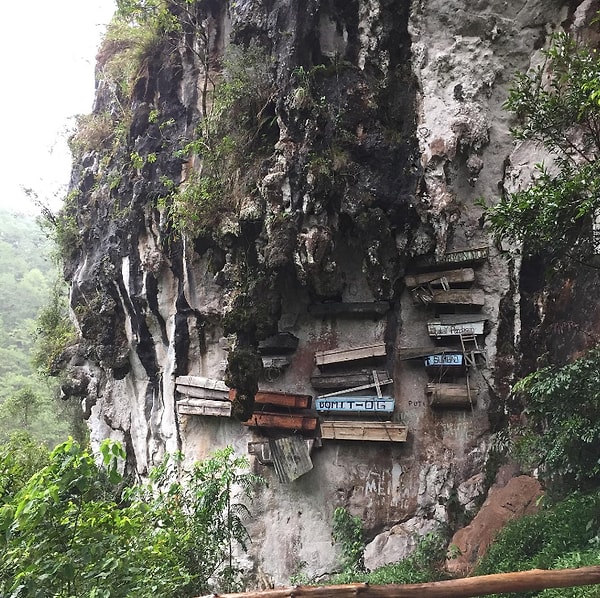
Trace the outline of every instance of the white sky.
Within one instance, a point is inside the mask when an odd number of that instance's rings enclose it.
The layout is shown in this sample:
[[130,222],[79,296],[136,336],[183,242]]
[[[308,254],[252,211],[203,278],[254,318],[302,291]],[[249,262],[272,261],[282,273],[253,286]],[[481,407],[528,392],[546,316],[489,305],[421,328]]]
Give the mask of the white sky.
[[64,196],[70,173],[70,157],[66,143],[66,131],[71,125],[73,115],[91,112],[94,92],[94,73],[95,57],[102,34],[115,9],[115,0],[30,0],[26,1],[3,2],[0,24],[0,74],[2,83],[0,89],[0,179],[2,183],[0,193],[0,207],[23,211],[34,211],[34,207],[21,188],[33,188],[40,198],[56,207],[60,204],[57,198]]

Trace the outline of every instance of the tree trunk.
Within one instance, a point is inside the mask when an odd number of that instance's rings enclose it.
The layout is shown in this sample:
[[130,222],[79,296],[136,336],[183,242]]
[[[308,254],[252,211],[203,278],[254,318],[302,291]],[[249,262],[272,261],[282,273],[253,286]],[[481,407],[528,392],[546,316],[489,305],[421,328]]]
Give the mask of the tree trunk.
[[331,586],[298,586],[262,591],[255,591],[243,593],[214,595],[210,598],[386,598],[466,598],[506,592],[538,591],[548,588],[567,587],[600,584],[600,565],[575,569],[553,570],[538,570],[497,574],[419,584],[391,585],[370,585],[365,583]]

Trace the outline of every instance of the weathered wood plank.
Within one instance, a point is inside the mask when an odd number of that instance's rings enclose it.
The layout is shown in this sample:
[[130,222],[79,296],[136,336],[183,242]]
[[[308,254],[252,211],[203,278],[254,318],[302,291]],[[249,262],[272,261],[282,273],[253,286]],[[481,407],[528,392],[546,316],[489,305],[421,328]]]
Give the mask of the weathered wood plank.
[[364,422],[336,421],[329,420],[320,422],[321,439],[340,440],[396,442],[405,442],[407,438],[407,427],[403,424],[391,422]]
[[385,302],[327,302],[325,303],[312,304],[307,308],[310,314],[317,317],[336,317],[359,318],[382,318],[390,309],[389,303]]
[[440,314],[437,319],[444,324],[453,324],[469,322],[482,321],[487,322],[487,317],[481,314],[467,313],[448,313],[446,314]]
[[398,351],[398,360],[407,360],[421,358],[429,356],[453,351],[453,349],[445,347],[401,347]]
[[210,400],[194,399],[196,400],[180,401],[177,402],[177,410],[180,415],[189,415],[212,416],[230,417],[231,415],[232,406],[230,402],[216,401]]
[[270,449],[276,474],[280,483],[289,483],[300,477],[314,468],[310,456],[310,452],[305,440],[296,435],[282,438],[274,439],[269,440]]
[[462,334],[474,334],[479,335],[484,334],[484,328],[485,320],[466,322],[451,324],[444,324],[439,320],[427,322],[428,334],[433,337],[454,336],[459,336]]
[[513,572],[414,584],[373,585],[366,583],[356,583],[344,585],[300,586],[232,594],[212,594],[203,598],[380,598],[473,598],[492,594],[537,591],[549,588],[572,587],[600,584],[600,566],[596,565],[577,569],[545,570],[536,569],[528,571]]
[[386,348],[384,343],[376,344],[353,348],[343,349],[338,349],[323,351],[319,351],[315,353],[315,361],[317,366],[346,362],[350,361],[380,357],[386,356]]
[[462,268],[462,269],[439,271],[407,275],[405,277],[405,283],[408,288],[413,288],[425,285],[436,286],[441,286],[445,283],[452,284],[461,284],[474,282],[475,276],[473,268]]
[[182,395],[186,397],[192,397],[201,399],[222,400],[227,400],[229,391],[229,389],[225,390],[218,390],[206,388],[202,388],[193,386],[188,386],[180,384],[176,384],[176,390]]
[[375,414],[380,413],[393,413],[395,404],[394,398],[387,396],[379,397],[370,395],[368,396],[350,396],[318,397],[315,402],[315,409],[319,412],[341,412],[366,413],[371,413]]
[[314,388],[321,389],[341,389],[348,388],[362,384],[368,384],[371,380],[371,375],[367,372],[360,372],[362,373],[331,375],[319,375],[311,377],[311,384]]
[[427,384],[426,391],[430,396],[430,405],[437,407],[469,407],[475,404],[476,400],[476,390],[468,388],[466,384],[438,383]]
[[482,247],[468,248],[450,251],[441,256],[426,256],[418,259],[413,264],[415,268],[426,268],[440,266],[450,266],[476,264],[482,263],[489,258],[489,246],[480,246]]
[[[274,463],[273,462],[269,440],[262,440],[258,441],[248,441],[248,453],[256,457],[261,464],[265,465]],[[320,442],[315,442],[320,439],[310,438],[301,438],[307,447],[310,454],[315,446],[321,446]]]
[[[420,292],[419,299],[426,303],[430,303],[440,305],[462,305],[483,306],[485,303],[485,293],[480,289],[453,289],[447,290],[439,289],[435,289],[431,291]],[[421,300],[421,295],[425,296]]]
[[227,392],[229,389],[223,381],[200,376],[180,376],[175,379],[176,384],[201,388],[219,390]]
[[424,362],[425,367],[430,368],[459,368],[464,366],[464,357],[463,353],[453,352],[448,353],[434,354],[426,356],[425,355]]
[[[296,394],[274,391],[264,391],[259,390],[255,395],[255,404],[269,404],[289,408],[307,409],[311,407],[312,395],[300,394]],[[236,392],[234,388],[229,391],[229,400],[231,401],[235,400]]]
[[313,416],[300,414],[287,414],[263,412],[257,412],[252,415],[250,419],[242,423],[248,427],[271,428],[277,428],[302,431],[312,431],[316,429],[317,425],[317,418]]

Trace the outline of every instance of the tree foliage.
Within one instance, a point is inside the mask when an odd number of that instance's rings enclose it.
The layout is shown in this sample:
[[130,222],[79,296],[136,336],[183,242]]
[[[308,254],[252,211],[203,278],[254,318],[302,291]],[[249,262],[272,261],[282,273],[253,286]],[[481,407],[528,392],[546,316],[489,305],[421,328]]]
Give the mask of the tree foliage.
[[565,33],[555,35],[551,47],[545,51],[546,64],[529,73],[518,73],[505,106],[517,116],[520,123],[511,130],[516,139],[536,142],[545,148],[550,157],[549,164],[538,164],[536,175],[530,187],[507,195],[495,206],[487,210],[487,218],[493,232],[499,238],[524,244],[524,251],[532,253],[542,252],[553,257],[571,256],[579,260],[588,258],[594,250],[592,222],[600,205],[600,166],[598,159],[600,152],[600,58],[595,50],[580,44]]
[[172,477],[181,464],[179,460],[167,460],[153,472],[147,485],[125,486],[119,471],[125,455],[120,445],[106,441],[101,447],[102,467],[98,466],[92,454],[70,439],[53,451],[46,466],[37,471],[15,494],[5,493],[6,500],[0,511],[0,595],[15,597],[151,597],[192,596],[218,589],[233,590],[239,572],[232,559],[237,544],[245,546],[246,532],[243,522],[247,508],[233,501],[234,491],[248,498],[257,478],[241,470],[247,462],[234,456],[231,447],[218,451],[209,459],[194,466],[191,471]]
[[513,390],[524,399],[527,424],[515,444],[515,455],[530,468],[539,468],[539,475],[549,482],[558,482],[566,488],[596,486],[600,480],[600,350],[595,349],[587,355],[561,367],[548,367],[534,372],[516,383]]

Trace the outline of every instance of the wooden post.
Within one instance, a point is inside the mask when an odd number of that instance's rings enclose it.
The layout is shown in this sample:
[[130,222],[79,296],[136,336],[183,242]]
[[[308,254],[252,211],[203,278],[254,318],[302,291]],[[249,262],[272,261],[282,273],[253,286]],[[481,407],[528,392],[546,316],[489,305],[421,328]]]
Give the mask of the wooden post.
[[211,598],[382,598],[469,598],[498,593],[513,592],[536,591],[548,588],[571,587],[596,584],[600,584],[600,565],[575,569],[553,570],[534,570],[519,572],[496,574],[444,581],[417,584],[395,585],[370,585],[365,583],[331,586],[299,586],[260,591],[241,593],[212,595]]

